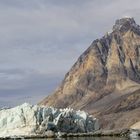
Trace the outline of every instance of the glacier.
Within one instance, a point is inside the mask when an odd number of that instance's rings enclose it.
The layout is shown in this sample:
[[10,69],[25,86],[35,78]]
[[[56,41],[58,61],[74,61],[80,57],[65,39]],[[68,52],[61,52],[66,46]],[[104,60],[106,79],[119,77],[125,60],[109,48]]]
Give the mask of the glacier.
[[31,105],[27,103],[25,103],[21,105],[13,108],[0,110],[0,137],[19,136],[41,135],[47,133],[48,131],[52,131],[56,133],[62,132],[69,133],[85,133],[92,132],[99,129],[99,124],[98,119],[95,118],[87,113],[83,111],[76,111],[70,108],[61,109],[57,109],[52,107],[41,106],[35,105]]

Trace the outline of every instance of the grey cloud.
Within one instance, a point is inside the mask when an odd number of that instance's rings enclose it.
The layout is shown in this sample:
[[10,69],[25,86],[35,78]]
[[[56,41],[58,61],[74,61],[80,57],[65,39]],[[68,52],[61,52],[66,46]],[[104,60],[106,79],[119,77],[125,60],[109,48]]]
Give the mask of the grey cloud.
[[[36,103],[40,100],[44,98],[47,94],[47,93],[51,93],[58,85],[62,79],[63,76],[61,75],[50,75],[44,74],[34,71],[25,72],[21,70],[15,70],[18,73],[14,72],[14,69],[10,69],[12,70],[6,70],[5,74],[3,71],[3,75],[5,75],[6,75],[6,77],[4,76],[3,79],[1,77],[0,86],[0,107],[5,106],[13,106],[18,105],[25,102]],[[21,76],[23,78],[17,78],[17,74]],[[12,79],[11,76],[11,75],[13,75]],[[0,70],[0,72],[2,71],[4,70]],[[7,78],[7,77],[9,77],[11,78]]]
[[0,0],[0,105],[6,105],[8,100],[10,105],[21,104],[26,98],[30,102],[37,103],[40,99],[49,94],[58,86],[64,75],[70,68],[80,55],[91,43],[94,39],[99,38],[111,29],[116,19],[125,16],[132,16],[136,19],[137,23],[140,23],[139,10],[140,12],[140,0],[105,0],[58,0]]

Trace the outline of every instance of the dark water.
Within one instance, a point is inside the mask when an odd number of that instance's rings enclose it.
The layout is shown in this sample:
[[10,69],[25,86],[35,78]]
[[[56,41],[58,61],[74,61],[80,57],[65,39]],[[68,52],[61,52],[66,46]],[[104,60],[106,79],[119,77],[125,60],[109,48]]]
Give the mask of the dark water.
[[[140,140],[140,137],[136,138],[129,138],[121,137],[123,138],[115,137],[77,137],[73,138],[69,137],[71,138],[63,138],[57,139],[59,138],[55,139],[54,138],[42,139],[34,139],[35,140]],[[31,139],[30,138],[30,140],[31,140]],[[33,139],[32,139],[32,140],[33,140]]]

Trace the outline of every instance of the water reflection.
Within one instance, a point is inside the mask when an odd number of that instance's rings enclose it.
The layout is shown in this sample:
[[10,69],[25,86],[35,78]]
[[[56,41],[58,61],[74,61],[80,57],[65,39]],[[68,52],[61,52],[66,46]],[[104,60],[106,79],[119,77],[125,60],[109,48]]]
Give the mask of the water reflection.
[[[38,140],[140,140],[140,138],[136,139],[131,139],[133,138],[129,139],[131,138],[120,137],[122,138],[116,137],[76,137],[74,138],[71,137],[67,138],[58,138],[60,139],[56,138],[52,138],[42,139],[35,139]],[[30,138],[30,140],[31,140],[31,139]],[[33,139],[32,138],[32,140],[33,140]]]
[[[70,139],[72,138],[68,138],[65,140],[129,140],[127,138],[123,138],[113,137],[84,137],[80,138],[74,138]],[[63,140],[64,140],[64,139],[63,138]]]

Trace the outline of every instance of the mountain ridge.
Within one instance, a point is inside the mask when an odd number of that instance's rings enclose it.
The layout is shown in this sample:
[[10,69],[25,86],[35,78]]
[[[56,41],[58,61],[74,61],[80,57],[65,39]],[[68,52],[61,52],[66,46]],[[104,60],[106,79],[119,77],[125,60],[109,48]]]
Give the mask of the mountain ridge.
[[[136,94],[135,91],[139,93],[140,85],[140,53],[139,55],[140,47],[140,26],[136,24],[135,20],[132,18],[124,18],[116,20],[115,24],[112,29],[112,32],[105,35],[100,39],[96,39],[84,53],[79,57],[77,61],[66,75],[59,88],[51,95],[46,98],[39,103],[42,105],[49,105],[60,108],[69,107],[76,109],[81,109],[93,114],[97,115],[102,120],[101,114],[106,115],[105,111],[112,107],[109,114],[114,113],[113,107],[117,105],[121,107],[121,98],[125,97],[126,100],[132,93]],[[109,127],[109,122],[107,125],[103,125],[104,128]],[[139,107],[139,100],[138,102],[138,106],[133,109]],[[123,112],[127,111],[125,108]],[[118,125],[114,125],[114,129],[115,127]]]

